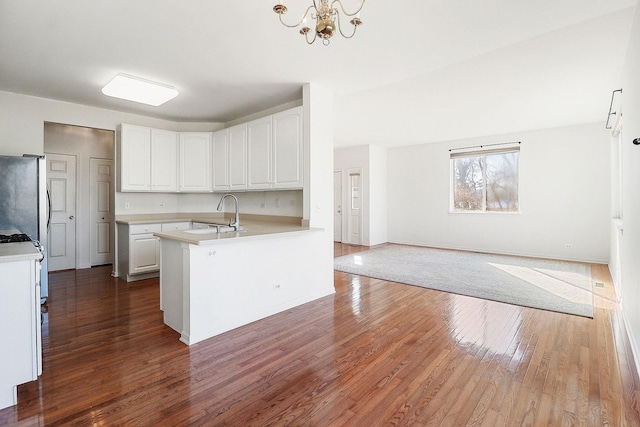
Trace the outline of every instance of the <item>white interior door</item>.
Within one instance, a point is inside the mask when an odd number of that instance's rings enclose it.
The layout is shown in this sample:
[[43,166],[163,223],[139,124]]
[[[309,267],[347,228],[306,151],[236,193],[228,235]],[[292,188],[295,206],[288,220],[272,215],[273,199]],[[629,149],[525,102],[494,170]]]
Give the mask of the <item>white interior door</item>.
[[92,266],[111,264],[113,261],[114,243],[113,245],[114,231],[113,194],[114,171],[113,160],[90,158],[90,212],[91,234],[90,238],[91,252],[90,261]]
[[357,171],[349,171],[349,221],[348,225],[349,229],[349,244],[360,245],[362,244],[361,231],[361,210],[362,206],[361,181],[361,174],[359,170]]
[[76,157],[70,155],[46,154],[47,169],[46,174],[51,206],[51,219],[48,237],[48,270],[52,271],[76,268]]
[[334,174],[334,242],[342,242],[342,175],[342,171],[335,171]]

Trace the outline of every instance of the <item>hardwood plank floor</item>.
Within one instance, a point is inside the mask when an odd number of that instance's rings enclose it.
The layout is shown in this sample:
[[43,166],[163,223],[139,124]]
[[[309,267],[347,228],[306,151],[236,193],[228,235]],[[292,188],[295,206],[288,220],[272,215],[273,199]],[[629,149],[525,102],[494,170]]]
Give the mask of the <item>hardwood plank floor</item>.
[[[38,381],[19,386],[19,405],[0,411],[0,425],[37,426],[142,425],[165,426],[202,425],[239,426],[355,426],[446,425],[505,426],[533,425],[640,426],[640,387],[607,266],[593,265],[593,278],[606,286],[596,289],[594,319],[536,310],[335,272],[336,294],[237,329],[189,347],[178,341],[179,335],[162,323],[157,279],[129,283],[110,277],[110,266],[51,274],[49,311],[43,317],[44,372]],[[367,248],[336,244],[336,256],[356,252]]]

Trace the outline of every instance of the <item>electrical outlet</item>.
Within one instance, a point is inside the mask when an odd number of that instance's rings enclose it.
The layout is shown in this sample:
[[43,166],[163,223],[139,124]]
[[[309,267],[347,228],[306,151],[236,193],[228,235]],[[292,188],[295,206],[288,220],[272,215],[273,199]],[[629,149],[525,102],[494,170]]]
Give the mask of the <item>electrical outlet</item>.
[[567,248],[571,248],[572,246],[572,244],[570,243],[566,243],[565,246]]
[[274,284],[273,286],[273,290],[276,291],[280,290],[282,287],[282,285],[278,283],[279,284]]
[[165,207],[165,203],[163,202],[159,202],[158,205],[159,208],[163,208]]

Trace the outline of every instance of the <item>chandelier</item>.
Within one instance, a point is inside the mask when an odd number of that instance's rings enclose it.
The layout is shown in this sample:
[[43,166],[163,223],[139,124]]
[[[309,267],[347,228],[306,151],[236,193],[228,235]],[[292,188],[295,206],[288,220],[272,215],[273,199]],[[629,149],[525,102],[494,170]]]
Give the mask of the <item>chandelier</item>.
[[[321,39],[324,46],[329,45],[330,39],[337,30],[344,38],[352,38],[355,34],[358,26],[362,24],[359,14],[366,0],[362,0],[357,10],[352,13],[347,12],[344,7],[341,0],[333,0],[330,4],[328,0],[312,0],[313,4],[307,8],[301,19],[295,24],[291,25],[284,22],[282,16],[288,9],[284,4],[278,3],[273,7],[273,11],[279,15],[280,22],[285,26],[290,28],[294,28],[301,25],[300,34],[304,35],[308,44],[313,44],[317,38]],[[352,18],[349,22],[353,27],[352,32],[348,35],[343,32],[341,21],[341,13],[348,18]],[[315,31],[312,38],[308,37],[311,29],[306,23],[308,15],[315,21]]]

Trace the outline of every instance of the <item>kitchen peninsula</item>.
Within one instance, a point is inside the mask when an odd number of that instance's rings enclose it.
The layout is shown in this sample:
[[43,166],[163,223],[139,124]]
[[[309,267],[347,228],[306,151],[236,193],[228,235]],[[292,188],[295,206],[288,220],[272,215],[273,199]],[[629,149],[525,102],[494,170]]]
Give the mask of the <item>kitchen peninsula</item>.
[[335,293],[333,283],[324,272],[331,271],[331,265],[324,265],[322,252],[327,250],[324,244],[323,230],[281,222],[242,219],[240,231],[234,231],[217,233],[215,229],[187,230],[176,230],[153,233],[160,238],[161,248],[160,277],[160,305],[164,313],[164,323],[181,334],[180,341],[190,345],[238,327],[305,303]]

